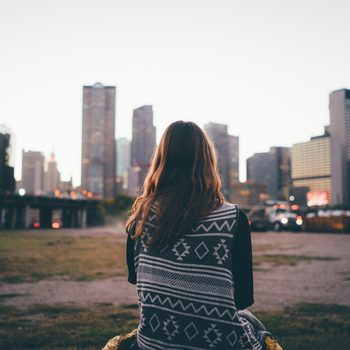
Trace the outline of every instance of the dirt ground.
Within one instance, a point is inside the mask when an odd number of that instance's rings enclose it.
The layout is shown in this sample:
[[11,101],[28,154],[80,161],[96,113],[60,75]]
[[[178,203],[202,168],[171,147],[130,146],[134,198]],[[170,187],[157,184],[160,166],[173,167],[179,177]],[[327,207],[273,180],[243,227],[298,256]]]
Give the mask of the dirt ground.
[[[317,303],[350,305],[350,235],[291,233],[253,233],[254,256],[256,260],[262,259],[254,271],[255,293],[255,303],[252,309],[256,311],[271,310],[279,310],[300,303]],[[86,281],[73,281],[57,278],[27,283],[4,283],[0,285],[0,295],[14,295],[10,298],[6,298],[5,303],[19,307],[25,307],[36,304],[51,304],[60,303],[75,306],[85,306],[101,303],[110,303],[117,306],[137,303],[136,294],[136,288],[128,283],[125,277],[116,277],[102,280]],[[116,225],[95,229],[65,231],[64,235],[88,235],[101,236],[114,234],[121,243],[125,240],[122,223]],[[292,262],[287,256],[293,256]]]

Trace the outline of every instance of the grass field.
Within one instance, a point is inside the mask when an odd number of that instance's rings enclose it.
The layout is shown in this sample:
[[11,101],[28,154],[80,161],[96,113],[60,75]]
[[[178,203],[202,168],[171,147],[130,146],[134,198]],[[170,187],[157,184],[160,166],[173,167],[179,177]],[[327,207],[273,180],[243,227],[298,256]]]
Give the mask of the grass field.
[[[89,308],[79,308],[60,305],[45,306],[41,305],[34,305],[24,311],[10,306],[0,306],[0,349],[87,349],[101,349],[108,339],[118,334],[129,331],[137,326],[137,306],[133,305],[116,310],[112,305],[104,304],[99,304]],[[278,312],[256,313],[259,318],[273,333],[285,350],[344,350],[350,348],[350,308],[336,305],[305,304],[291,309],[284,313]]]
[[73,236],[69,235],[69,231],[56,231],[0,232],[0,282],[14,283],[38,281],[46,278],[57,277],[80,281],[87,281],[95,279],[101,279],[114,276],[125,275],[126,271],[124,262],[125,250],[123,245],[117,243],[116,236]]
[[[0,232],[0,284],[11,283],[35,282],[46,279],[60,279],[78,281],[101,280],[126,273],[125,262],[125,248],[116,235],[73,235],[66,231],[14,232]],[[10,301],[17,297],[16,293],[2,294],[0,296],[0,349],[8,350],[31,349],[82,349],[86,350],[99,349],[112,337],[120,333],[129,331],[137,326],[137,304],[119,307],[109,303],[96,303],[88,307],[76,305],[58,304],[39,304],[26,307],[11,305]],[[350,307],[335,305],[301,304],[283,311],[260,312],[256,314],[274,334],[285,350],[339,350],[350,349]],[[332,260],[333,258],[318,256],[278,254],[270,254],[268,249],[257,246],[255,261],[257,269],[264,262],[272,266],[287,265],[293,266],[301,262],[311,262],[315,260]]]

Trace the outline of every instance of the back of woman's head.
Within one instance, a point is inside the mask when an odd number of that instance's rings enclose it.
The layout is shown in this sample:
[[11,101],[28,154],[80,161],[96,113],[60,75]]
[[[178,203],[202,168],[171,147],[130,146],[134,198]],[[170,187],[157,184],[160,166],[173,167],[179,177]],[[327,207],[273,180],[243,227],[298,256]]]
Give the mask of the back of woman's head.
[[224,198],[220,191],[221,183],[217,168],[217,163],[214,149],[204,132],[195,123],[189,122],[177,121],[168,126],[163,135],[153,157],[151,165],[143,186],[143,193],[135,200],[130,217],[127,224],[128,233],[134,225],[133,238],[141,235],[151,207],[156,206],[158,222],[157,229],[151,236],[147,244],[155,244],[160,247],[166,242],[175,240],[190,229],[196,221],[207,214],[212,210],[222,205]]

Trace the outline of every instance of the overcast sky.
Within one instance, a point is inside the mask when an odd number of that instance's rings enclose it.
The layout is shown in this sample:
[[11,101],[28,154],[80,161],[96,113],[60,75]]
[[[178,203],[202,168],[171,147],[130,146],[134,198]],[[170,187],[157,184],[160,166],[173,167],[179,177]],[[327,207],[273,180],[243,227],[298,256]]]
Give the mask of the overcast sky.
[[16,138],[16,179],[21,179],[21,149],[41,151],[48,155],[53,148],[56,153],[59,168],[65,180],[72,175],[76,185],[80,184],[82,102],[82,86],[99,82],[117,87],[116,135],[130,137],[132,110],[144,104],[152,104],[158,140],[167,124],[180,119],[194,121],[201,125],[210,121],[229,124],[229,133],[240,136],[241,179],[245,178],[245,160],[254,153],[266,151],[272,146],[288,146],[322,133],[324,125],[329,123],[328,96],[331,91],[350,86],[350,0],[123,0],[0,0],[0,123],[10,127]]

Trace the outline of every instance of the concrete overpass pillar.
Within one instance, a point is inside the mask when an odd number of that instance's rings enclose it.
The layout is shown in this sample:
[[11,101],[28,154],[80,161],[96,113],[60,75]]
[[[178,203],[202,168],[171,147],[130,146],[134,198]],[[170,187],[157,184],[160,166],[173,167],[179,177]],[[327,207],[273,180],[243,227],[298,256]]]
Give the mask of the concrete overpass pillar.
[[30,228],[32,219],[31,214],[31,209],[29,205],[26,205],[24,208],[24,226],[26,229]]
[[51,228],[52,222],[52,208],[48,207],[41,207],[40,210],[40,227],[43,228]]
[[5,227],[5,210],[4,208],[0,208],[0,229]]
[[88,209],[85,208],[81,209],[81,223],[80,227],[85,228],[87,227],[87,210]]

